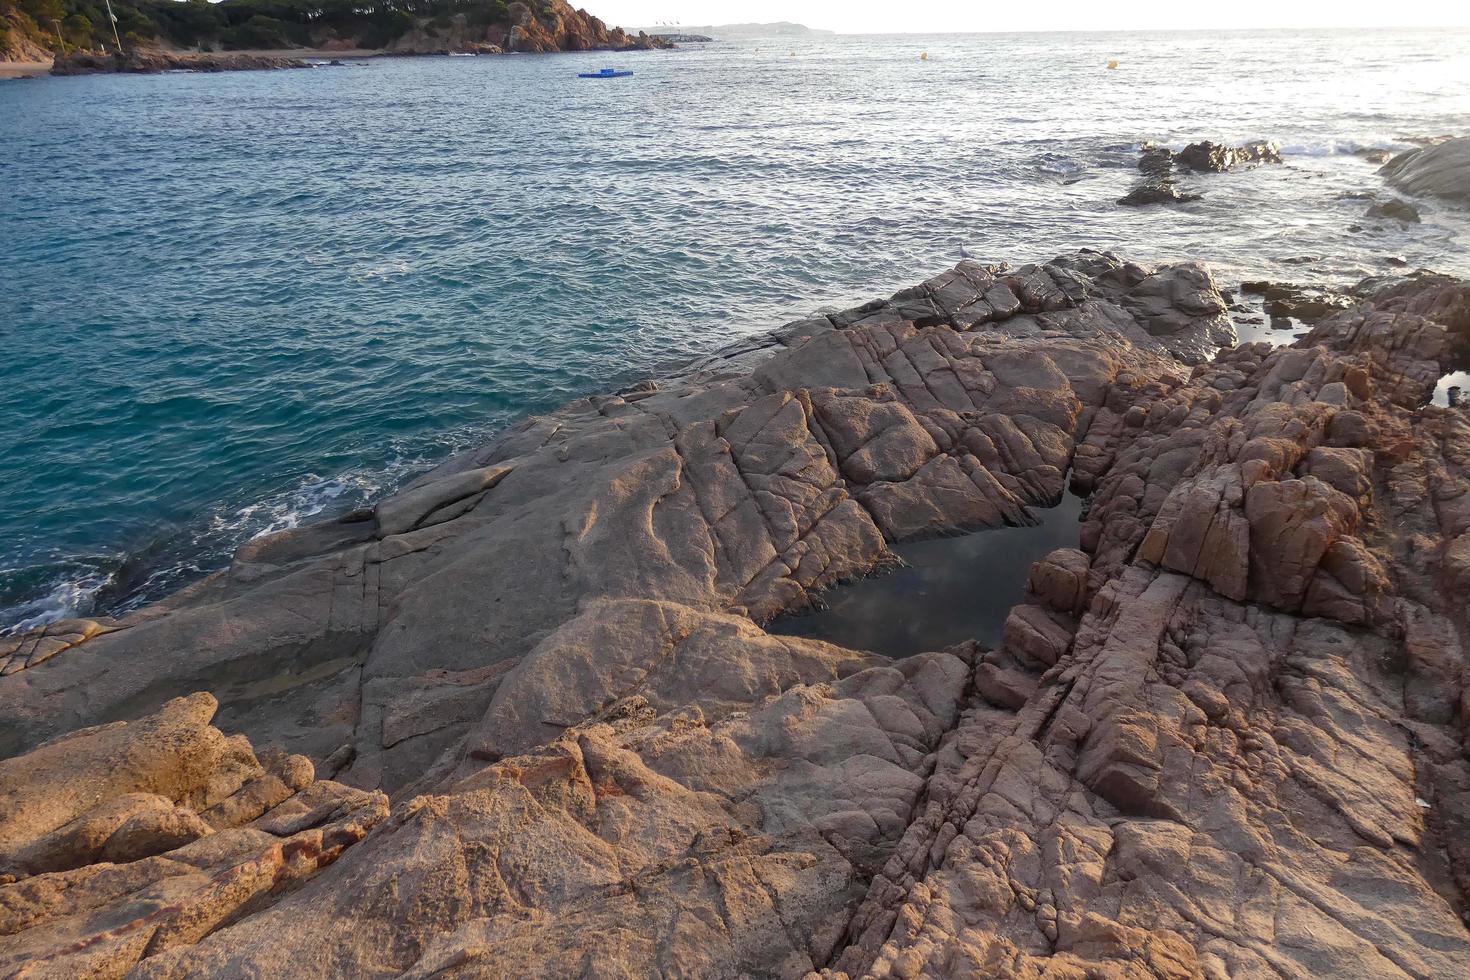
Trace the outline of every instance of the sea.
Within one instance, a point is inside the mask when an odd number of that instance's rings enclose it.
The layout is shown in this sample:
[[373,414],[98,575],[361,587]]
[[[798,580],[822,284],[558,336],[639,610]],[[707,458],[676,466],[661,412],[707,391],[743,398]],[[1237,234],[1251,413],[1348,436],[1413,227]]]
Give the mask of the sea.
[[[1364,149],[1404,149],[1423,139],[1470,132],[1470,31],[1364,31],[852,36],[719,42],[664,52],[374,60],[306,71],[82,77],[0,82],[0,629],[18,630],[70,615],[118,615],[221,568],[250,537],[353,510],[522,417],[678,364],[815,310],[882,296],[947,269],[962,257],[1026,262],[1082,247],[1111,249],[1140,262],[1205,259],[1225,286],[1260,277],[1331,286],[1416,266],[1470,276],[1470,213],[1420,199],[1421,224],[1367,221],[1365,196],[1387,193]],[[1120,208],[1145,140],[1177,147],[1198,139],[1278,141],[1285,164],[1188,181],[1203,199],[1176,207]],[[607,66],[634,70],[632,78],[583,81],[577,73]]]

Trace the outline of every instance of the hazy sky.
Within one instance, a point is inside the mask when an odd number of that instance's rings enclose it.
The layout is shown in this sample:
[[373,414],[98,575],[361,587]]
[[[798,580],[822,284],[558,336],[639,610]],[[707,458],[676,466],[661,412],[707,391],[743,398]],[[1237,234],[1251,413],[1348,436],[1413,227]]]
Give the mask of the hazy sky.
[[669,21],[688,25],[791,20],[815,27],[854,33],[928,32],[1003,30],[1180,28],[1470,25],[1470,3],[1427,0],[1388,3],[1383,0],[1235,0],[1165,3],[1131,0],[1109,3],[1096,0],[1052,0],[1046,3],[993,4],[967,0],[652,0],[573,0],[573,6],[584,7],[610,23],[636,28]]

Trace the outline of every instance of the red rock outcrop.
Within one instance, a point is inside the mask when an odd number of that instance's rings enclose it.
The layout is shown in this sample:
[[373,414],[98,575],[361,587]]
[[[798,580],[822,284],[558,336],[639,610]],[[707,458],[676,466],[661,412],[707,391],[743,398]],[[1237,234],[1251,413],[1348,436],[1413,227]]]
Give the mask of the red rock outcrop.
[[621,27],[610,28],[600,19],[561,0],[530,3],[517,1],[509,4],[504,22],[486,23],[484,19],[461,13],[445,18],[422,18],[410,30],[389,45],[389,52],[412,54],[456,52],[497,53],[504,51],[528,53],[605,50],[611,51],[644,50],[671,47],[668,41],[642,33],[630,34]]

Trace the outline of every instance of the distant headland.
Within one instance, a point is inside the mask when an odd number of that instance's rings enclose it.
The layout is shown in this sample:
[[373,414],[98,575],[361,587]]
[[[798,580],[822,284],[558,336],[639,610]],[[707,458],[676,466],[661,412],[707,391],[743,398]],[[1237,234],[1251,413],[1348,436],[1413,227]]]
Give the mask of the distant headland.
[[708,40],[721,40],[738,38],[835,36],[835,31],[818,29],[791,22],[750,23],[710,26],[666,26],[645,27],[641,30],[651,36],[673,40],[701,38]]

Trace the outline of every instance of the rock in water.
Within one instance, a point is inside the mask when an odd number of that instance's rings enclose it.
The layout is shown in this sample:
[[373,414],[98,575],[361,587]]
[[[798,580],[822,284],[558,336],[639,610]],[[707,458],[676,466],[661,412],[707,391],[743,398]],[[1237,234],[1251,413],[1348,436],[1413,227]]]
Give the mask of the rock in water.
[[1146,174],[1163,178],[1169,176],[1172,171],[1174,155],[1172,151],[1166,147],[1160,147],[1152,143],[1145,143],[1140,149],[1139,169]]
[[1470,201],[1470,137],[1462,137],[1408,150],[1392,158],[1379,172],[1390,185],[1410,194],[1430,194],[1463,202]]
[[1253,166],[1265,163],[1282,163],[1279,151],[1274,143],[1263,141],[1248,143],[1238,147],[1233,147],[1206,140],[1191,144],[1172,156],[1173,161],[1179,165],[1198,172],[1225,172],[1243,166]]
[[1261,281],[1248,281],[1241,284],[1243,292],[1263,296],[1263,310],[1272,317],[1292,318],[1310,324],[1353,306],[1353,298],[1334,291],[1300,286],[1288,283]]
[[1128,206],[1143,206],[1157,204],[1172,204],[1200,200],[1203,195],[1181,192],[1172,181],[1161,180],[1148,182],[1137,187],[1128,194],[1118,200],[1118,204]]
[[[571,403],[449,463],[350,521],[291,530],[244,547],[229,572],[117,623],[69,623],[0,643],[0,745],[15,758],[0,763],[0,962],[9,972],[57,976],[774,976],[1470,976],[1470,938],[1459,916],[1470,884],[1470,768],[1464,750],[1466,591],[1470,589],[1470,416],[1426,401],[1470,348],[1470,286],[1432,274],[1366,282],[1294,347],[1234,346],[1224,298],[1202,265],[1145,266],[1087,251],[1020,268],[971,262],[888,299],[797,322],[710,357],[682,375]],[[1068,485],[1089,497],[1079,544],[1037,561],[993,651],[969,643],[900,660],[767,633],[758,624],[884,562],[891,542],[1018,523]]]
[[1373,204],[1366,210],[1366,217],[1391,219],[1406,223],[1420,223],[1421,219],[1418,210],[1412,205],[1398,198],[1391,198],[1386,201]]
[[1181,192],[1175,185],[1174,176],[1177,167],[1193,172],[1223,172],[1243,166],[1253,166],[1264,163],[1280,163],[1281,159],[1275,144],[1263,141],[1253,142],[1240,147],[1233,147],[1202,140],[1178,152],[1146,142],[1140,149],[1139,169],[1146,175],[1142,183],[1116,203],[1126,206],[1181,203],[1200,199],[1201,194]]

